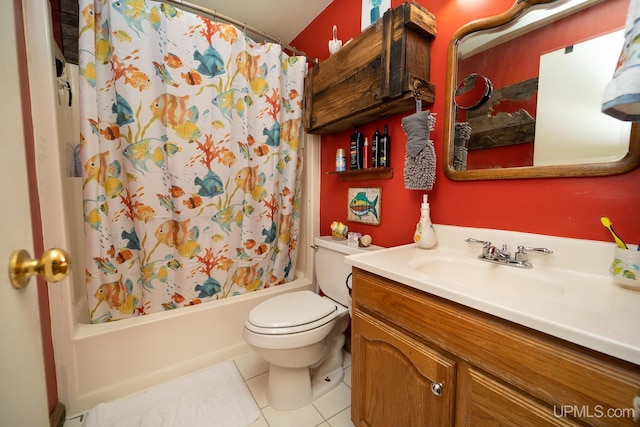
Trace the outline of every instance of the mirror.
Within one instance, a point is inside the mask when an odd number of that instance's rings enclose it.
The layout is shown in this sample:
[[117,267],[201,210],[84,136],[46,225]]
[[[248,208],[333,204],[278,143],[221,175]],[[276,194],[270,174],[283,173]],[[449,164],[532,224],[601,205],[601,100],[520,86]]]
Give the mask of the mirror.
[[[603,89],[613,75],[624,38],[622,33],[630,0],[518,0],[509,10],[499,15],[471,22],[461,27],[453,36],[448,50],[444,144],[444,171],[453,180],[498,179],[611,175],[628,171],[640,165],[640,123],[619,121],[601,112]],[[464,97],[462,92],[475,94],[475,102]],[[578,62],[585,58],[593,62]]]
[[456,88],[454,98],[455,105],[458,109],[471,111],[479,108],[490,99],[493,90],[491,82],[487,77],[476,73],[471,73],[460,82]]

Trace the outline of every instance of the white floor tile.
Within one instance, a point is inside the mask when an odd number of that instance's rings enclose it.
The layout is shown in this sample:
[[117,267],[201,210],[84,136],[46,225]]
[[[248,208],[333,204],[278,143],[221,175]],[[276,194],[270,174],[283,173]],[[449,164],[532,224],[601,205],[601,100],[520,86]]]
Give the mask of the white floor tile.
[[330,427],[355,427],[351,420],[351,411],[350,407],[343,411],[328,420]]
[[323,396],[314,401],[313,404],[320,413],[325,419],[328,419],[342,411],[350,406],[350,397],[351,389],[346,384],[342,383]]
[[269,425],[264,417],[265,416],[261,416],[255,423],[247,427],[269,427]]
[[79,416],[74,418],[65,420],[64,426],[62,427],[82,427],[83,423],[82,420],[82,416]]
[[352,370],[351,366],[345,368],[344,377],[343,381],[350,389],[351,387],[351,380]]
[[346,368],[351,366],[351,353],[347,352],[348,351],[343,350],[343,367],[345,367]]
[[298,409],[290,411],[279,411],[269,406],[262,409],[262,411],[270,427],[315,427],[324,422],[324,420],[321,414],[315,409],[313,405],[308,405]]
[[264,373],[268,371],[269,367],[269,363],[260,358],[255,352],[251,352],[244,355],[234,359],[234,361],[238,369],[245,380],[247,380]]
[[[267,401],[268,364],[253,352],[247,354],[234,359],[235,363],[257,404],[261,409],[263,416],[250,427],[354,427],[350,420],[351,386],[351,353],[344,352],[345,379],[338,387],[315,401],[311,404],[299,409],[291,411],[280,411],[270,407]],[[65,421],[64,427],[82,427],[82,416]]]
[[259,408],[263,408],[268,406],[267,397],[267,389],[268,373],[265,373],[245,381],[246,384],[253,396]]

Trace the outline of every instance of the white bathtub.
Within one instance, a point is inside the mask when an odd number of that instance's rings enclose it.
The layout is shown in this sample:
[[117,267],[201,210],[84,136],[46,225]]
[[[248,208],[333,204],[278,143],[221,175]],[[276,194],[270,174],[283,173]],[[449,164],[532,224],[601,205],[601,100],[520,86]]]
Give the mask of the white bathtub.
[[[97,404],[138,392],[164,381],[189,373],[249,351],[241,336],[244,320],[251,309],[265,299],[280,293],[314,288],[311,242],[318,232],[319,156],[319,137],[306,135],[304,184],[300,244],[295,281],[276,287],[205,304],[104,324],[89,324],[83,286],[84,282],[81,179],[68,176],[69,165],[72,161],[72,150],[79,138],[77,119],[72,117],[72,109],[66,108],[66,93],[58,94],[52,68],[54,48],[47,25],[28,25],[33,39],[42,41],[29,44],[30,82],[34,91],[41,95],[41,100],[33,108],[38,180],[45,247],[59,247],[69,250],[72,261],[72,275],[58,283],[48,285],[57,382],[59,397],[70,416],[84,412]],[[69,72],[77,79],[77,66],[69,65]],[[79,98],[74,89],[74,103]]]

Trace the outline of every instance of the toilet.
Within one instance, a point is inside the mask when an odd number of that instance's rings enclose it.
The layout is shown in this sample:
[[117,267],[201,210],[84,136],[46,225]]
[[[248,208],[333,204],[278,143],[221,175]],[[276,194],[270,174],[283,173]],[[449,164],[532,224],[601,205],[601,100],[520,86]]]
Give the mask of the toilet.
[[267,400],[273,408],[281,410],[293,410],[306,405],[339,385],[344,377],[342,348],[345,342],[345,332],[350,320],[348,307],[350,303],[349,289],[346,285],[352,268],[344,262],[344,256],[380,249],[374,245],[364,248],[347,246],[347,240],[336,240],[329,236],[314,238],[316,283],[324,296],[308,291],[300,291],[279,295],[261,303],[251,310],[243,328],[243,339],[257,354],[270,364],[267,389]]

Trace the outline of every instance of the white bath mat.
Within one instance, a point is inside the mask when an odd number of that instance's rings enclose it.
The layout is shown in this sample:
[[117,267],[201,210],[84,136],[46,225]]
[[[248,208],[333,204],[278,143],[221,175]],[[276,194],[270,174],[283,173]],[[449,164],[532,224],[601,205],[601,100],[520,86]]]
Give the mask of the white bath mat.
[[166,383],[136,395],[108,403],[100,404],[86,414],[83,427],[210,427],[214,426],[235,427],[244,427],[252,424],[260,417],[260,411],[233,362],[229,361],[210,368]]

